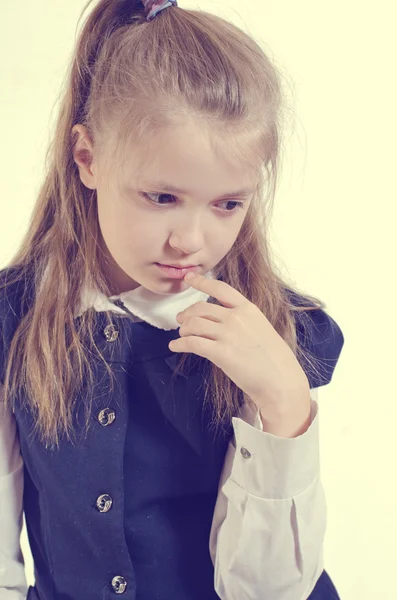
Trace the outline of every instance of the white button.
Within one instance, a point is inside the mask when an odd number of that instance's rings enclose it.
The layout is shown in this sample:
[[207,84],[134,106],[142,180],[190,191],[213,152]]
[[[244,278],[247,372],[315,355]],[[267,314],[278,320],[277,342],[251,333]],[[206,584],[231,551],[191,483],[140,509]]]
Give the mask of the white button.
[[250,458],[251,456],[251,454],[246,448],[242,447],[241,449],[241,453],[244,458]]
[[112,505],[112,499],[110,495],[106,494],[103,494],[98,497],[96,501],[96,505],[99,511],[104,513],[109,511]]
[[106,426],[112,423],[115,419],[115,411],[108,407],[102,410],[101,410],[98,416],[99,421],[102,426]]
[[109,326],[108,324],[104,330],[105,337],[107,342],[111,342],[115,341],[118,337],[119,336],[119,332],[115,325],[110,324]]
[[125,592],[125,590],[127,586],[127,582],[124,577],[120,576],[115,576],[112,580],[112,586],[116,593],[120,594]]

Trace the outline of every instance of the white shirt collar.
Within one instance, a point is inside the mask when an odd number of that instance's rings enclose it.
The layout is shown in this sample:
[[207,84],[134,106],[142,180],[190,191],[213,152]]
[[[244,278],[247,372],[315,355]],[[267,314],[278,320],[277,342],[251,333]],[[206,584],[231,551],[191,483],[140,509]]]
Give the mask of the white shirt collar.
[[[75,318],[81,316],[87,309],[92,307],[98,312],[108,310],[121,314],[125,314],[125,311],[120,307],[114,305],[111,300],[121,300],[126,308],[135,315],[137,321],[144,321],[160,329],[168,330],[177,329],[181,326],[176,320],[176,315],[190,306],[200,301],[207,301],[210,296],[192,287],[187,288],[185,291],[174,294],[160,294],[153,292],[142,286],[119,294],[108,297],[99,291],[86,288],[82,289],[80,308],[75,314]],[[209,271],[204,276],[211,279],[215,278],[213,271]]]

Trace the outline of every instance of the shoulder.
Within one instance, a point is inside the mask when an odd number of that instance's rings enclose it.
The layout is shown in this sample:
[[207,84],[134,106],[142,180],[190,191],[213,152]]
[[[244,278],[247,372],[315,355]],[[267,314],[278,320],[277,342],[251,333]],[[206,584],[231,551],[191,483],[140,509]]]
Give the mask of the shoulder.
[[[310,306],[314,309],[294,312],[295,317],[298,346],[305,355],[304,366],[309,379],[311,388],[322,386],[330,383],[344,344],[344,336],[341,328],[337,322],[326,310],[319,308],[312,302],[288,289],[289,300],[296,306]],[[314,363],[314,368],[309,363]]]

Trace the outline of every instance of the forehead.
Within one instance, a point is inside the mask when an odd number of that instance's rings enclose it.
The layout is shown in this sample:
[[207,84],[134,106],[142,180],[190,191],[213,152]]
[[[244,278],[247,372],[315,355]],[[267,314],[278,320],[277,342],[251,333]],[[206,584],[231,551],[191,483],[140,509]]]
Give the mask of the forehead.
[[257,151],[251,137],[245,133],[235,134],[226,131],[222,139],[203,128],[200,130],[195,124],[189,123],[184,125],[166,128],[148,137],[143,144],[128,143],[123,153],[124,168],[129,176],[144,181],[164,181],[172,184],[182,189],[189,189],[189,182],[201,180],[204,186],[206,181],[217,181],[224,186],[228,181],[230,189],[236,189],[251,185],[257,178],[263,162],[262,158]]

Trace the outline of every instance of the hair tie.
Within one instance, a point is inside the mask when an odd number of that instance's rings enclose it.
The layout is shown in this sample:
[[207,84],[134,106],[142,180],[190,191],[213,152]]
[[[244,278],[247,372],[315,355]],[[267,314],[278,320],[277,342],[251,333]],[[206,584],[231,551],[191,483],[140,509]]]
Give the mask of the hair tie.
[[171,6],[177,6],[177,0],[141,0],[145,8],[146,20],[150,21],[162,10]]

